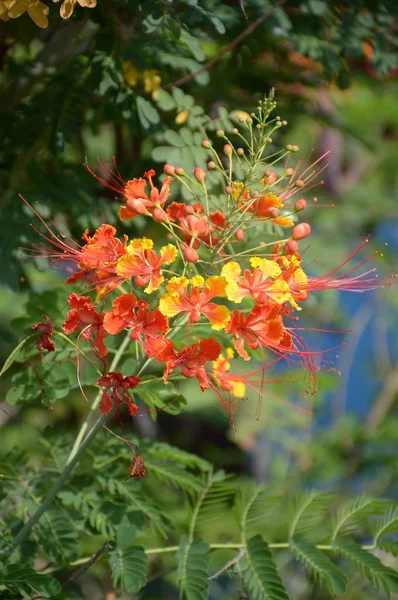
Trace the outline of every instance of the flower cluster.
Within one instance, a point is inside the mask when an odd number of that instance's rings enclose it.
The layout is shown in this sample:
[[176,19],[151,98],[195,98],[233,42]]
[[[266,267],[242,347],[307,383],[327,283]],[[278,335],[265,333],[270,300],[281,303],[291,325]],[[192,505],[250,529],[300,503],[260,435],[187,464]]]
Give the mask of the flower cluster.
[[[0,19],[4,21],[11,19],[15,19],[27,13],[34,23],[41,28],[45,28],[49,25],[48,16],[50,10],[48,6],[39,0],[0,0]],[[77,3],[82,7],[93,8],[96,6],[97,0],[63,0],[60,10],[60,16],[64,19],[68,19],[73,13]],[[53,2],[59,2],[59,0],[53,0]]]
[[[272,97],[260,103],[257,113],[243,118],[242,127],[232,131],[240,145],[233,143],[223,131],[216,132],[222,143],[218,151],[208,139],[201,144],[209,151],[208,171],[198,166],[191,175],[169,163],[164,166],[165,177],[159,185],[154,182],[155,172],[151,170],[125,183],[119,173],[102,165],[100,175],[87,166],[96,179],[120,196],[120,221],[133,221],[138,214],[153,220],[164,232],[164,243],[157,246],[152,239],[117,237],[115,227],[104,223],[92,234],[84,232],[81,245],[57,234],[42,220],[47,232],[41,236],[52,246],[38,251],[52,259],[74,263],[77,269],[67,282],[86,285],[87,295],[71,293],[68,300],[70,309],[63,324],[64,335],[75,334],[88,342],[104,366],[104,374],[97,382],[104,391],[101,404],[103,414],[124,402],[131,416],[137,415],[137,405],[130,399],[129,390],[140,391],[142,364],[153,363],[162,373],[164,385],[175,378],[196,378],[201,390],[214,390],[224,405],[244,398],[247,388],[256,389],[261,396],[265,393],[265,372],[282,360],[295,369],[303,369],[314,389],[322,355],[310,349],[302,337],[297,322],[306,300],[314,292],[331,289],[361,292],[392,283],[390,279],[379,277],[375,268],[366,266],[372,257],[358,263],[355,258],[367,240],[339,265],[321,276],[312,276],[304,266],[298,243],[310,235],[311,226],[297,217],[316,199],[297,198],[316,184],[319,174],[326,166],[326,155],[307,167],[302,159],[293,168],[288,165],[299,148],[289,145],[267,154],[268,147],[273,144],[271,134],[285,124],[279,117],[271,118],[275,103]],[[136,372],[126,377],[115,371],[107,372],[108,338],[124,331],[130,336],[139,360]],[[39,340],[40,348],[51,350],[51,327],[47,319],[35,328],[43,333]],[[191,192],[192,203],[169,197],[173,190],[178,193],[177,181]],[[241,360],[256,363],[251,372],[235,366],[245,364]],[[217,178],[221,189],[218,195],[213,191]]]

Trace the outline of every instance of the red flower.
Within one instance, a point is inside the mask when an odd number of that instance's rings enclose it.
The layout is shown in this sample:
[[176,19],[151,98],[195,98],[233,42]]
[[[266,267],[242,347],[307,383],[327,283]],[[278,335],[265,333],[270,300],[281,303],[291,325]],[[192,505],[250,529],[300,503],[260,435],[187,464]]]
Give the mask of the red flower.
[[113,403],[119,404],[123,402],[127,404],[130,416],[136,416],[138,409],[137,405],[131,401],[131,399],[127,391],[138,386],[140,379],[139,377],[131,376],[124,377],[120,372],[110,372],[105,376],[103,376],[97,380],[97,384],[104,389],[103,395],[101,400],[100,409],[103,414],[106,414],[110,412],[114,406]]
[[53,333],[53,325],[51,319],[46,315],[42,315],[44,320],[33,325],[32,329],[35,331],[41,331],[42,333],[38,339],[36,345],[39,350],[46,350],[52,353],[55,349],[55,347],[51,337]]
[[107,349],[103,341],[107,335],[103,327],[103,323],[104,313],[97,313],[95,307],[91,302],[90,298],[86,296],[79,296],[73,293],[69,296],[68,301],[71,309],[68,313],[67,318],[63,324],[63,331],[67,334],[73,333],[77,330],[82,328],[81,336],[85,339],[90,341],[101,359],[107,355]]
[[114,300],[111,310],[106,313],[104,319],[104,328],[110,335],[115,335],[127,328],[132,327],[130,335],[132,339],[137,340],[142,336],[154,336],[160,333],[165,333],[168,329],[168,321],[166,317],[162,315],[158,309],[148,312],[149,304],[142,300],[137,300],[134,294],[123,294]]
[[205,363],[209,361],[215,361],[221,353],[221,347],[219,343],[212,338],[203,339],[199,342],[191,345],[178,351],[171,340],[164,338],[148,338],[145,343],[145,351],[148,356],[166,364],[166,369],[164,373],[164,380],[167,384],[167,379],[171,372],[179,367],[183,376],[188,378],[197,377],[202,391],[208,389],[209,385],[209,377],[205,369]]

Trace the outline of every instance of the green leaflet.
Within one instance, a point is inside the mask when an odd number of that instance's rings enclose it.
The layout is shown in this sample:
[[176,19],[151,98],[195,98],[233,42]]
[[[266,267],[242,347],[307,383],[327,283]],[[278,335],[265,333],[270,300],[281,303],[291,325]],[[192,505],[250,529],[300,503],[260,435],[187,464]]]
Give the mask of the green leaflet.
[[188,537],[184,536],[177,554],[178,564],[178,581],[180,592],[180,597],[189,600],[208,600],[209,581],[208,580],[209,574],[208,570],[209,560],[208,552],[209,546],[205,541],[198,540],[189,545]]
[[341,554],[349,559],[369,580],[376,589],[384,591],[389,598],[392,593],[398,593],[398,573],[392,569],[384,565],[376,556],[362,548],[352,540],[348,539],[338,542],[337,549]]
[[296,556],[306,567],[313,575],[314,578],[319,584],[327,587],[331,594],[339,596],[345,593],[347,586],[347,579],[343,572],[331,562],[327,556],[312,543],[305,541],[292,541],[289,545]]
[[32,597],[33,594],[37,594],[41,597],[46,598],[52,598],[59,594],[61,590],[61,584],[54,578],[36,573],[33,569],[21,567],[17,564],[11,564],[1,569],[0,576],[0,586],[4,586],[7,590],[14,594],[18,594],[28,599]]
[[138,546],[132,546],[126,549],[118,548],[113,551],[109,554],[109,561],[113,582],[115,586],[121,586],[123,590],[133,594],[137,592],[145,585],[147,580],[148,560],[143,548]]
[[289,600],[288,594],[278,573],[272,554],[267,545],[259,535],[251,538],[247,543],[246,560],[246,566],[243,571],[243,576],[245,584],[250,595],[251,600]]

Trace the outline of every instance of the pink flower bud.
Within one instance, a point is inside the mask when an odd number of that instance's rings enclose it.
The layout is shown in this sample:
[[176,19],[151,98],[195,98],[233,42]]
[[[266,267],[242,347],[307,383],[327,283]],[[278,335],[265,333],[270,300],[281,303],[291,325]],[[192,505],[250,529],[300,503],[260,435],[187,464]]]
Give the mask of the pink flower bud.
[[207,149],[211,147],[211,142],[208,140],[203,140],[201,143],[201,145],[202,147]]
[[147,214],[147,209],[144,202],[142,200],[138,199],[128,199],[126,202],[126,208],[132,212],[143,215]]
[[284,174],[287,176],[292,176],[294,172],[294,169],[292,168],[288,168],[286,169]]
[[194,214],[195,210],[193,206],[187,205],[185,208],[186,213],[189,214]]
[[225,187],[225,192],[228,194],[232,194],[233,190],[232,186],[229,186],[229,185]]
[[243,241],[245,236],[245,233],[243,229],[240,228],[236,230],[234,236],[237,241]]
[[279,210],[275,207],[271,207],[268,211],[270,217],[274,218],[274,219],[278,217],[279,215]]
[[211,170],[213,170],[216,166],[214,161],[210,161],[208,164],[208,168]]
[[302,180],[298,179],[295,183],[295,186],[300,188],[304,187],[304,182]]
[[199,182],[201,182],[205,181],[206,177],[206,173],[202,168],[198,167],[197,166],[194,170],[194,175],[195,179]]
[[179,176],[181,176],[185,174],[185,172],[183,168],[182,167],[178,167],[176,168],[175,169],[175,174]]
[[300,211],[304,210],[307,206],[307,201],[304,199],[300,199],[295,203],[295,207],[296,211]]
[[231,156],[232,154],[232,148],[230,144],[225,144],[223,148],[223,151],[226,156]]
[[295,254],[298,250],[298,245],[297,241],[293,240],[289,240],[285,243],[284,248],[284,253],[287,255],[291,254]]
[[308,237],[311,232],[311,227],[309,224],[304,222],[305,223],[301,223],[294,226],[292,232],[292,236],[291,236],[293,240],[299,240]]
[[164,222],[168,221],[168,218],[166,212],[161,208],[155,208],[152,214],[154,220],[158,222]]
[[175,173],[175,167],[172,165],[168,163],[166,163],[163,168],[163,170],[166,175],[173,176]]
[[237,151],[236,149],[238,155],[241,156],[244,154],[244,149],[240,147],[238,149],[237,147]]
[[182,245],[182,250],[185,258],[187,262],[194,263],[198,261],[199,257],[199,256],[197,252],[194,248],[184,245]]

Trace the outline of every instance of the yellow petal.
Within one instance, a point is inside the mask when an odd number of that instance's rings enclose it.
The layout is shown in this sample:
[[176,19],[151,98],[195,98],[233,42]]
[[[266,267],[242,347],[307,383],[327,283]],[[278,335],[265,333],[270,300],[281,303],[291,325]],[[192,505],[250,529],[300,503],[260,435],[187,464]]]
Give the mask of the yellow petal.
[[250,262],[252,267],[260,269],[266,277],[270,277],[274,279],[280,276],[282,271],[279,265],[275,261],[258,257],[251,257]]
[[182,277],[172,277],[169,281],[166,287],[167,287],[167,292],[176,294],[174,293],[180,294],[182,290],[184,290],[187,288],[189,281],[185,276],[180,276]]
[[27,11],[29,15],[32,20],[38,27],[42,28],[46,28],[48,25],[48,20],[47,16],[49,13],[49,8],[41,2],[36,2],[29,6]]
[[[173,244],[169,244],[161,248],[160,253],[161,258],[162,256],[162,262],[167,265],[168,265],[175,261],[176,258],[178,253],[176,246],[175,247]],[[150,241],[152,240],[147,240]]]
[[185,110],[178,113],[175,118],[175,123],[178,125],[185,123],[189,116],[189,111]]
[[245,384],[241,381],[235,381],[231,380],[233,381],[228,381],[230,384],[232,388],[232,392],[235,397],[239,398],[243,398],[245,395]]
[[198,275],[196,276],[194,276],[190,281],[192,287],[199,287],[203,285],[204,283],[204,279],[202,276]]
[[159,300],[159,309],[161,313],[165,316],[169,317],[173,317],[181,312],[180,296],[177,294],[167,294]]
[[133,255],[137,253],[137,251],[148,249],[152,249],[153,247],[153,241],[147,238],[143,238],[139,239],[132,239],[127,247],[127,251],[129,254],[133,254]]
[[64,0],[60,10],[60,16],[64,19],[68,19],[72,14],[74,10],[76,2],[76,0]]
[[221,275],[223,277],[229,282],[230,281],[234,281],[238,279],[241,273],[241,268],[239,264],[235,262],[229,262],[222,268]]
[[130,87],[134,87],[137,85],[139,77],[139,72],[136,68],[131,61],[127,60],[122,62],[122,66],[124,77],[126,81]]

